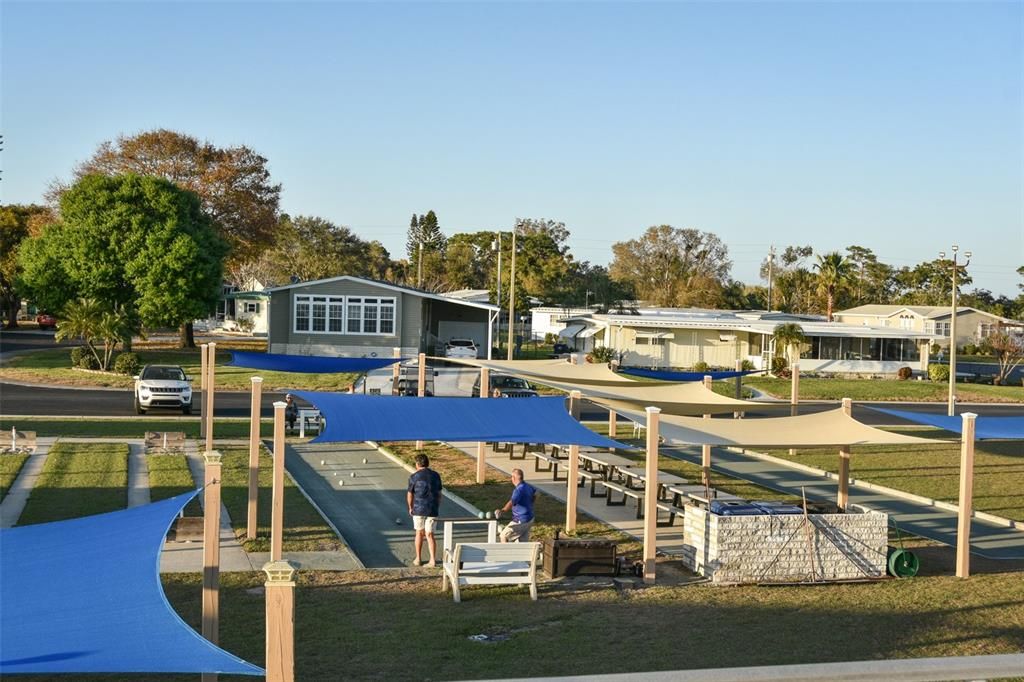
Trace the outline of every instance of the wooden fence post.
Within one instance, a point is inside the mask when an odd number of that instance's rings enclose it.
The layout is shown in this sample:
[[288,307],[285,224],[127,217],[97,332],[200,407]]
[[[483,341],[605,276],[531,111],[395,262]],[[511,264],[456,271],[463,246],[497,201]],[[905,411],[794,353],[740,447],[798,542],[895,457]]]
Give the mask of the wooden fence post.
[[[417,397],[421,398],[425,396],[426,364],[426,357],[425,353],[419,353],[418,360],[418,374]],[[422,450],[424,444],[422,440],[417,440],[415,444],[416,450]]]
[[213,451],[213,435],[214,429],[213,422],[215,385],[216,343],[209,343],[207,349],[207,373],[206,388],[204,392],[205,405],[203,410],[206,416],[205,451]]
[[[849,502],[850,458],[851,454],[850,445],[845,445],[840,448],[839,453],[838,487],[837,500],[837,505],[841,510],[846,510]],[[852,416],[852,400],[845,397],[842,401],[842,408],[846,416]]]
[[962,441],[961,452],[957,542],[956,555],[956,577],[967,578],[970,574],[970,529],[973,501],[973,477],[975,438],[975,422],[977,415],[969,412],[961,414],[962,420]]
[[651,584],[655,582],[656,549],[657,541],[656,525],[657,517],[658,465],[659,423],[661,408],[653,407],[646,407],[647,425],[645,475],[646,477],[644,503],[643,550],[644,582]]
[[[569,445],[566,505],[566,532],[575,532],[577,517],[578,493],[577,483],[579,466],[579,444]],[[569,410],[574,419],[579,419],[582,392],[573,389],[570,393],[569,404]]]
[[[711,475],[712,453],[710,445],[702,445],[702,483],[707,489],[711,484]],[[706,374],[703,378],[704,387],[709,390],[712,390],[712,377]],[[709,413],[703,414],[703,419],[711,419],[711,414]]]
[[272,561],[262,567],[267,576],[265,584],[265,603],[266,625],[265,654],[266,682],[294,682],[294,617],[295,567],[287,561]]
[[285,411],[287,404],[282,401],[278,401],[273,404],[274,410],[274,442],[272,485],[271,534],[271,563],[282,560],[283,536],[284,476],[285,466]]
[[[201,635],[216,646],[219,642],[219,575],[220,553],[221,486],[222,474],[221,453],[207,450],[204,454],[204,526]],[[217,673],[202,673],[202,682],[216,682]]]
[[[485,442],[480,441],[477,447],[476,474],[476,483],[485,483],[486,466],[485,453]],[[483,366],[480,370],[480,385],[479,398],[488,398],[490,393],[489,382],[489,369]]]
[[246,538],[251,540],[256,538],[257,532],[257,509],[258,487],[259,457],[261,421],[261,394],[263,378],[258,377],[251,377],[251,407],[248,475],[247,523]]

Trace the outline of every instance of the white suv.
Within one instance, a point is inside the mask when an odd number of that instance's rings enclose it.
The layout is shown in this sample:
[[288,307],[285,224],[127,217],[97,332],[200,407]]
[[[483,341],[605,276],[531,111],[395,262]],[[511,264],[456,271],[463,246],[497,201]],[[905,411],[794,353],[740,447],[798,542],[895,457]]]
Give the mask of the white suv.
[[138,414],[143,414],[151,407],[165,407],[180,408],[183,414],[190,415],[192,407],[192,393],[191,380],[180,366],[162,365],[147,365],[135,379],[134,407]]
[[475,341],[468,339],[453,338],[446,344],[445,351],[445,356],[452,358],[461,358],[476,359],[478,356],[478,349]]

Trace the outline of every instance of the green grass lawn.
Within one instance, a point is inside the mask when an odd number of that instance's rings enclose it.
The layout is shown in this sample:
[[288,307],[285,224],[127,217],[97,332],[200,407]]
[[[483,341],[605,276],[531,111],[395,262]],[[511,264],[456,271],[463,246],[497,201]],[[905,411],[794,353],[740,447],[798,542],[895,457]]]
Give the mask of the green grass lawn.
[[127,461],[129,449],[125,444],[100,443],[96,444],[58,443],[50,450],[42,472],[18,522],[19,526],[55,521],[124,509],[127,505]]
[[[954,442],[897,449],[890,446],[853,446],[850,463],[851,475],[859,479],[957,505],[959,492],[960,443]],[[974,509],[1024,521],[1024,445],[1019,441],[977,441],[975,452],[974,477]],[[802,449],[792,456],[785,450],[767,450],[767,454],[833,472],[838,472],[838,455],[835,449]],[[893,430],[922,437],[929,434],[950,435],[935,430]]]
[[[122,419],[104,419],[95,417],[65,418],[39,418],[31,417],[12,421],[8,418],[0,420],[0,428],[8,430],[14,425],[21,430],[35,431],[39,436],[142,438],[146,431],[161,431],[184,432],[188,438],[199,438],[200,418],[196,416],[171,419],[155,419],[143,417]],[[214,424],[214,438],[248,438],[250,425],[248,419],[215,419]],[[272,420],[264,418],[261,422],[261,437],[271,437],[273,430]]]
[[0,500],[2,500],[18,475],[22,467],[28,458],[28,454],[4,454],[0,456]]
[[[976,575],[967,580],[944,577],[819,586],[717,588],[701,585],[662,584],[639,590],[618,591],[608,585],[574,587],[568,582],[542,586],[538,602],[532,602],[524,589],[515,587],[468,587],[460,605],[441,592],[439,577],[412,568],[395,571],[299,572],[297,579],[295,622],[296,680],[441,680],[570,675],[900,658],[1017,653],[1024,647],[1024,582],[1017,573]],[[221,575],[220,645],[259,666],[264,663],[263,573],[233,573]],[[161,576],[169,600],[186,621],[198,630],[201,610],[201,578],[197,573]],[[138,676],[74,676],[80,682],[135,680]],[[501,641],[480,643],[468,639],[477,633],[506,638]],[[195,675],[159,676],[169,682],[195,680]],[[221,680],[242,682],[253,678],[224,675]],[[44,676],[22,676],[36,681]]]
[[[194,490],[197,487],[190,471],[186,456],[181,454],[148,455],[146,459],[148,470],[151,502],[155,502]],[[185,516],[203,516],[198,496],[185,507]]]
[[[801,378],[799,386],[800,398],[808,400],[838,400],[850,398],[856,401],[899,401],[946,402],[948,395],[948,383],[924,381],[901,381],[894,379],[877,380],[826,378]],[[1024,386],[996,386],[967,383],[957,383],[957,393],[961,402],[1024,402]],[[746,377],[743,384],[762,391],[771,396],[789,399],[791,380],[760,377],[754,378]]]
[[[0,378],[12,380],[53,384],[131,388],[135,385],[131,376],[84,371],[70,368],[70,349],[61,347],[13,357],[0,368]],[[261,376],[264,380],[263,391],[292,389],[315,390],[345,390],[354,382],[358,375],[350,373],[328,374],[311,374],[267,371],[227,366],[232,356],[218,347],[215,379],[218,390],[250,390],[252,376]],[[200,349],[153,349],[137,348],[141,364],[164,364],[179,365],[194,379],[193,384],[197,390],[200,386]]]
[[[250,541],[245,539],[248,503],[248,448],[224,448],[222,464],[223,485],[222,498],[230,516],[237,536],[248,552],[264,552],[270,550],[270,532],[272,493],[272,459],[263,448],[259,459],[259,482],[257,512],[257,539]],[[285,481],[283,550],[288,551],[328,551],[340,549],[343,545],[336,535],[287,475]]]

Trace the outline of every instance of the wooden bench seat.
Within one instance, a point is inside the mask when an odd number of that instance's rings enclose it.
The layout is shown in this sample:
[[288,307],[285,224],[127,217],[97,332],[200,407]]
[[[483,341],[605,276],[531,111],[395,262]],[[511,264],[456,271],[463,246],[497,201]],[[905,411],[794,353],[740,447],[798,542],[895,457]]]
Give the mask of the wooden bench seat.
[[442,589],[446,592],[450,581],[455,602],[461,602],[460,588],[464,585],[485,584],[495,585],[512,584],[529,585],[531,600],[537,600],[537,574],[536,565],[541,545],[537,542],[523,543],[457,543],[451,551],[446,550],[443,560]]

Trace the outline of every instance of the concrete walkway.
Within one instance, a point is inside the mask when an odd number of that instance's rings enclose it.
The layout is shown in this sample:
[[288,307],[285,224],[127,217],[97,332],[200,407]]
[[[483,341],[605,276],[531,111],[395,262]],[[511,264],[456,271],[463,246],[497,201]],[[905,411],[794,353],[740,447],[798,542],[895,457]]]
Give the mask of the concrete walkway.
[[15,526],[27,502],[46,461],[50,449],[57,439],[53,437],[38,437],[37,442],[37,448],[28,458],[0,504],[0,528],[11,528]]
[[150,491],[148,465],[146,459],[145,445],[141,442],[129,443],[130,452],[128,462],[128,508],[149,504],[151,500]]
[[[809,499],[835,502],[837,495],[838,484],[836,480],[779,463],[769,461],[728,449],[712,448],[712,466],[714,470],[767,488],[799,497],[803,486]],[[850,502],[875,510],[889,514],[903,531],[952,546],[956,546],[957,528],[957,516],[955,512],[926,503],[866,488],[854,484],[849,487]],[[1024,559],[1024,530],[1010,528],[976,518],[971,523],[971,553],[993,559]],[[660,451],[661,456],[669,456],[700,465],[701,457],[699,448],[663,447]]]

